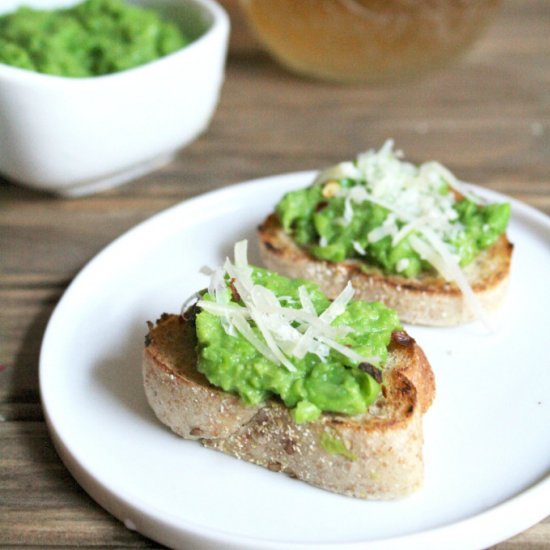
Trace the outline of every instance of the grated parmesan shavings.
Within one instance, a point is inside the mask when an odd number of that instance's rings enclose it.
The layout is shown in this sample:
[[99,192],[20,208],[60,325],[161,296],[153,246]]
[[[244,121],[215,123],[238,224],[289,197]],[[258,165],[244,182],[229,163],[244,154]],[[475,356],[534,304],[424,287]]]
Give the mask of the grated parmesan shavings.
[[[379,357],[364,357],[352,349],[339,343],[337,339],[350,333],[352,329],[346,326],[336,327],[331,323],[345,311],[347,305],[353,296],[354,290],[350,282],[334,301],[318,316],[310,295],[305,286],[299,287],[298,294],[301,308],[284,307],[281,302],[289,297],[278,297],[269,289],[252,281],[252,268],[247,261],[247,241],[240,241],[235,246],[234,263],[227,258],[222,267],[212,272],[208,290],[213,301],[201,299],[197,302],[197,306],[206,311],[219,317],[227,334],[234,336],[239,333],[260,353],[275,364],[283,366],[291,372],[297,371],[292,358],[302,359],[306,353],[316,354],[322,361],[326,360],[331,348],[357,363],[366,362],[377,364],[381,361]],[[228,278],[243,305],[230,300],[227,285]],[[257,326],[259,333],[252,329]]]
[[[370,150],[359,155],[353,163],[345,162],[322,171],[313,182],[319,184],[345,177],[355,180],[358,184],[351,187],[341,186],[337,196],[344,198],[343,225],[349,225],[353,218],[353,203],[369,201],[388,210],[389,214],[381,225],[370,231],[367,236],[369,242],[374,243],[387,236],[391,236],[393,246],[397,246],[404,238],[408,238],[412,248],[446,280],[455,283],[461,291],[466,304],[480,321],[489,326],[488,318],[459,265],[458,257],[449,242],[463,226],[457,221],[458,215],[453,206],[457,199],[454,193],[440,193],[442,186],[446,184],[458,194],[469,199],[479,205],[484,203],[470,192],[447,168],[435,161],[426,162],[418,166],[402,160],[402,152],[393,150],[393,140],[387,140],[379,150]],[[361,255],[365,255],[365,250],[358,242],[352,242],[354,249]],[[397,267],[398,272],[405,270],[409,263],[401,262]]]

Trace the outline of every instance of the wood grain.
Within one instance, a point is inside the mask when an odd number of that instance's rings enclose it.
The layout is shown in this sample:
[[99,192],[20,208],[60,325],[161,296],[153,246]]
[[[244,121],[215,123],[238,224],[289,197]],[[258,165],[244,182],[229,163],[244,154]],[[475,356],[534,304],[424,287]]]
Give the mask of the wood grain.
[[[71,200],[55,198],[0,181],[0,548],[160,548],[157,544],[129,530],[95,504],[68,474],[53,448],[43,419],[38,390],[38,360],[41,340],[49,317],[67,285],[86,262],[121,233],[165,208],[203,192],[266,175],[321,167],[351,156],[390,137],[414,160],[440,159],[461,178],[506,193],[550,214],[550,8],[547,0],[508,0],[490,30],[464,58],[446,69],[420,80],[381,87],[355,86],[343,87],[299,78],[282,70],[249,37],[234,36],[220,104],[208,130],[164,169],[119,188],[90,197]],[[519,535],[494,547],[498,550],[539,550],[550,548],[550,517]]]

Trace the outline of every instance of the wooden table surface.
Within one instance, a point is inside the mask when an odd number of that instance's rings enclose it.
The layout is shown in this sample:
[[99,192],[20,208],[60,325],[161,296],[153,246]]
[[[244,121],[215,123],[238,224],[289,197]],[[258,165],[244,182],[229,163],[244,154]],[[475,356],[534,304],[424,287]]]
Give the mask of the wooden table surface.
[[[250,41],[234,35],[220,104],[208,130],[163,169],[117,189],[81,199],[58,199],[1,181],[0,190],[0,546],[18,548],[153,548],[159,545],[127,529],[96,504],[71,477],[56,454],[49,439],[39,399],[38,364],[40,345],[49,316],[69,283],[86,262],[117,236],[155,213],[198,194],[260,176],[320,167],[352,156],[359,151],[379,145],[389,136],[414,160],[438,159],[450,167],[460,178],[506,193],[550,214],[550,0],[509,0],[488,32],[465,57],[447,69],[419,81],[383,87],[356,86],[343,87],[301,79],[285,72]],[[494,547],[500,550],[550,549],[550,517],[519,535]]]

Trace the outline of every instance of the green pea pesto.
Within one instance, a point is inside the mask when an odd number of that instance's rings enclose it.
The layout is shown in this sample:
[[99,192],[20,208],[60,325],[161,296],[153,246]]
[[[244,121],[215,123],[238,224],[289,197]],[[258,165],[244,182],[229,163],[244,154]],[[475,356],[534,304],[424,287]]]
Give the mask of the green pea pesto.
[[[268,359],[238,333],[234,336],[226,333],[220,317],[203,310],[196,315],[198,370],[204,374],[210,382],[226,391],[237,393],[246,404],[256,405],[271,397],[278,397],[291,409],[296,422],[315,420],[324,410],[352,415],[363,413],[379,394],[380,386],[370,375],[363,371],[350,359],[332,349],[325,361],[310,352],[301,359],[291,358],[297,371],[293,372],[281,365],[277,365]],[[350,347],[365,357],[379,357],[381,366],[385,363],[392,332],[400,329],[400,323],[396,313],[379,302],[372,303],[352,301],[347,304],[345,311],[332,322],[333,326],[347,325],[354,331],[343,336],[339,342]],[[261,268],[254,268],[252,275],[254,283],[267,287],[279,298],[283,306],[300,308],[298,288],[303,284],[308,291],[316,311],[320,315],[331,303],[315,284],[301,280],[292,280]],[[261,338],[260,331],[253,325],[254,332]],[[208,293],[202,299],[212,300]],[[227,296],[233,300],[229,289]]]
[[0,17],[0,63],[51,75],[70,77],[93,77],[122,71],[150,62],[184,47],[189,41],[177,26],[161,19],[155,11],[127,4],[120,0],[87,0],[72,7],[54,10],[39,10],[23,6],[13,12]]
[[327,453],[341,455],[349,460],[353,461],[357,460],[357,456],[347,448],[344,442],[336,432],[323,431],[320,437],[320,445]]
[[[322,195],[323,184],[315,184],[309,187],[287,193],[275,207],[284,230],[293,236],[294,240],[317,258],[334,262],[352,259],[363,261],[366,270],[370,266],[376,266],[387,274],[399,274],[406,277],[414,277],[432,268],[411,246],[409,236],[418,232],[413,231],[395,245],[392,244],[392,237],[388,235],[374,242],[370,242],[368,236],[370,231],[382,225],[390,213],[389,209],[368,201],[353,203],[353,216],[348,224],[341,223],[345,207],[345,199],[341,196],[326,198]],[[506,229],[510,215],[510,206],[507,202],[480,206],[467,198],[455,202],[453,208],[457,213],[456,230],[446,241],[456,253],[462,267],[472,262],[481,251],[491,246]],[[337,182],[345,189],[362,183],[348,179],[341,179]],[[445,196],[453,191],[444,182],[438,191]],[[398,228],[403,227],[403,223],[398,222]]]

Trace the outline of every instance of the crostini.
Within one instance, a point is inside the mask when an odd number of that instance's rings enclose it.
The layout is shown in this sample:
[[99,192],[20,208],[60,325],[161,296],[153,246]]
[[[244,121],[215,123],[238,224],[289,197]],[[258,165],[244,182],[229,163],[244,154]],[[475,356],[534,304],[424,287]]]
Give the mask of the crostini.
[[475,195],[448,170],[437,162],[428,162],[418,166],[402,160],[400,154],[394,151],[392,141],[388,141],[379,151],[372,150],[358,156],[355,161],[341,163],[322,171],[307,188],[292,191],[283,196],[273,212],[259,227],[260,252],[264,264],[270,269],[290,277],[299,277],[315,281],[329,297],[334,297],[351,281],[359,299],[381,301],[397,311],[402,322],[435,326],[457,325],[477,319],[487,321],[485,313],[499,307],[507,291],[513,247],[505,234],[511,206],[507,203],[487,204]]
[[211,273],[210,285],[180,314],[164,314],[154,323],[150,323],[143,355],[143,379],[147,399],[159,420],[182,438],[200,441],[203,445],[337,493],[367,499],[396,499],[421,487],[423,476],[423,440],[422,419],[435,397],[435,384],[432,369],[421,348],[403,329],[395,312],[382,304],[354,301],[351,284],[331,302],[314,283],[287,278],[248,264],[244,241],[236,245],[234,263],[227,259],[223,267]]

